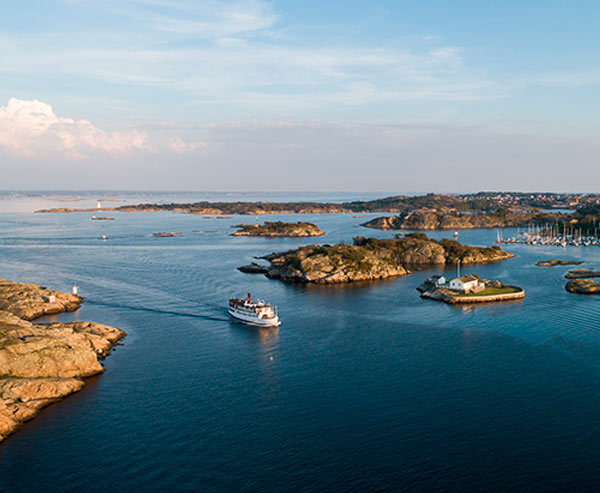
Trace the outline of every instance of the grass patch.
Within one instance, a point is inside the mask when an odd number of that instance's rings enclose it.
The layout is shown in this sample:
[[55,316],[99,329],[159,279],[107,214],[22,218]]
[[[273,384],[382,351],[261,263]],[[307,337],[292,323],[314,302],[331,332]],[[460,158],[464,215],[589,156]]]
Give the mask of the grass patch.
[[518,287],[514,286],[492,287],[488,287],[483,290],[477,293],[469,293],[465,294],[461,293],[457,293],[453,296],[467,296],[471,297],[484,296],[493,296],[498,295],[518,293],[522,291],[522,289]]

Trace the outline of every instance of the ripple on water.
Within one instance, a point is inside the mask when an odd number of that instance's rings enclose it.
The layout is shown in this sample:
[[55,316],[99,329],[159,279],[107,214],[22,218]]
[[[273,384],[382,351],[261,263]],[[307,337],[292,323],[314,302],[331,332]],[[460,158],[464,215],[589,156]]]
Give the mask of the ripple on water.
[[[598,478],[600,419],[600,307],[595,299],[565,292],[564,270],[533,268],[537,260],[559,256],[556,250],[506,246],[519,256],[506,262],[464,268],[487,278],[498,278],[525,288],[528,296],[520,303],[457,307],[420,299],[415,287],[440,269],[425,270],[396,280],[351,286],[299,286],[243,274],[234,269],[256,256],[310,242],[226,237],[229,223],[217,226],[219,235],[190,234],[193,229],[206,229],[199,217],[167,214],[123,215],[111,225],[114,240],[99,244],[97,226],[83,216],[69,216],[69,230],[46,231],[50,216],[28,218],[40,227],[0,222],[1,276],[67,289],[76,282],[88,301],[77,315],[121,327],[131,334],[105,363],[109,370],[79,394],[52,407],[0,447],[0,463],[9,484],[20,484],[24,491],[43,484],[49,490],[213,489],[217,490],[300,489],[547,489],[596,485]],[[227,297],[249,292],[278,304],[283,324],[278,330],[266,331],[239,325],[224,316]],[[330,232],[323,240],[332,243],[364,232],[350,215],[314,216],[309,219]],[[495,230],[461,232],[461,239],[483,245],[494,243]],[[566,248],[564,255],[600,263],[599,251]],[[184,231],[182,238],[148,238],[152,231]],[[390,237],[391,233],[376,231],[378,237]]]

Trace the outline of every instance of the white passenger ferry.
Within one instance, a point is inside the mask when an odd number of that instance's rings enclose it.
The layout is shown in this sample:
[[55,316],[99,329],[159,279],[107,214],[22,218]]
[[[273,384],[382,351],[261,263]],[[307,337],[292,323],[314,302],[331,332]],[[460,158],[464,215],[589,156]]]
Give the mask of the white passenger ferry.
[[247,299],[229,298],[229,306],[228,311],[229,315],[238,320],[248,324],[264,327],[270,327],[279,326],[281,322],[278,317],[277,306],[268,305],[262,300],[253,301],[249,292]]

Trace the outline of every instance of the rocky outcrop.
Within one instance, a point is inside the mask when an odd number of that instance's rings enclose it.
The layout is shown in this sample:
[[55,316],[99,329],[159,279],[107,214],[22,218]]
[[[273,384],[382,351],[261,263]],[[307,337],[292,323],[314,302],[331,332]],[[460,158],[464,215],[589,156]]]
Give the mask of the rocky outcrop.
[[153,233],[152,236],[155,237],[173,237],[182,235],[182,233],[180,232],[160,232],[156,233]]
[[263,225],[253,224],[242,224],[233,226],[240,229],[232,234],[232,236],[254,236],[277,237],[301,237],[320,236],[326,233],[314,224],[306,222],[286,223],[281,221],[273,222],[266,221]]
[[565,273],[565,278],[570,279],[586,279],[600,277],[600,271],[597,271],[585,269],[577,269],[569,271],[566,275]]
[[51,290],[32,284],[21,283],[0,279],[0,309],[11,313],[21,319],[29,321],[47,315],[56,314],[66,312],[73,311],[79,308],[83,300],[78,296]]
[[376,218],[361,225],[363,226],[377,229],[392,230],[447,230],[515,227],[530,224],[536,224],[553,223],[561,219],[562,215],[555,213],[523,212],[514,212],[506,211],[491,213],[462,213],[450,210],[439,210],[423,208],[411,211],[396,216]]
[[581,261],[569,260],[551,259],[550,260],[540,261],[535,264],[536,266],[549,267],[556,266],[579,265],[583,262]]
[[42,408],[83,388],[85,384],[84,378],[104,372],[100,360],[108,355],[115,344],[126,335],[122,330],[91,322],[77,322],[42,324],[35,324],[30,321],[40,316],[74,310],[80,306],[82,299],[76,296],[49,290],[39,286],[0,280],[0,442],[14,431],[25,421],[35,416]]
[[334,247],[323,247],[315,246],[302,248],[293,252],[270,258],[271,266],[267,272],[267,277],[287,281],[325,284],[373,280],[405,275],[409,272],[403,265],[394,259],[392,252],[378,251],[369,251],[354,245],[338,245]]
[[242,266],[237,269],[244,273],[257,274],[266,274],[268,271],[268,266],[261,265],[255,262],[251,262],[250,264],[243,266]]
[[368,227],[376,229],[385,230],[397,230],[402,229],[403,221],[403,216],[382,216],[373,219],[365,223],[361,224],[361,226]]
[[513,255],[496,247],[486,248],[462,245],[456,241],[448,240],[437,241],[428,238],[424,234],[414,233],[401,238],[381,240],[373,238],[355,238],[353,244],[321,245],[312,245],[281,253],[276,253],[263,257],[272,263],[267,272],[267,277],[286,281],[310,283],[338,283],[381,279],[409,274],[411,266],[454,264],[458,261],[467,264],[491,262],[512,257]]
[[600,283],[596,281],[589,279],[575,279],[568,282],[565,287],[566,290],[572,293],[581,294],[596,294],[600,293]]

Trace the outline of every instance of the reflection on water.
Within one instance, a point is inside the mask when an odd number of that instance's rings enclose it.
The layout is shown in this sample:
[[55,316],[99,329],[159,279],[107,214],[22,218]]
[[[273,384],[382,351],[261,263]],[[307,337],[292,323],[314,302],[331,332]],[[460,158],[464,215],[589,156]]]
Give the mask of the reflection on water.
[[279,336],[279,327],[261,327],[245,324],[232,320],[230,324],[233,330],[250,338],[258,340],[263,345],[272,348],[276,346]]

